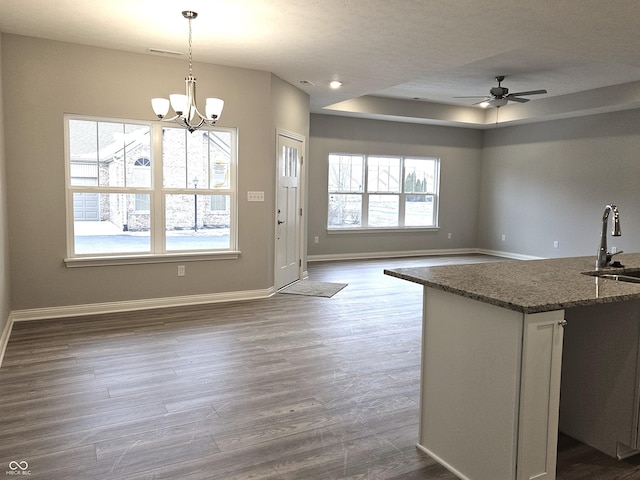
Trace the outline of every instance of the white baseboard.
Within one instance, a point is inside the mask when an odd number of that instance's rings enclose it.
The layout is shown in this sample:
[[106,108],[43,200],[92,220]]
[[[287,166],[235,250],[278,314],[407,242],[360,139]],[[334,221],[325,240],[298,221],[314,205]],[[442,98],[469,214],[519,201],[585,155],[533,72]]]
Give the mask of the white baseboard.
[[90,315],[171,307],[228,302],[266,298],[276,293],[275,288],[271,287],[267,289],[247,291],[217,293],[174,297],[124,301],[42,308],[12,311],[11,315],[14,322]]
[[456,255],[463,255],[479,253],[478,249],[472,248],[465,248],[463,249],[442,249],[422,250],[400,251],[374,252],[364,252],[341,254],[311,255],[307,255],[307,262],[332,261],[368,259],[391,258],[408,257],[431,256]]
[[427,448],[418,443],[416,446],[417,448],[428,455],[438,463],[443,466],[448,470],[458,477],[459,479],[464,480],[471,480],[466,476],[464,474],[434,453]]
[[480,254],[495,256],[518,260],[536,260],[547,259],[547,257],[540,257],[509,252],[498,251],[494,250],[481,249],[477,249],[476,252]]
[[307,262],[334,261],[349,260],[391,258],[430,256],[461,255],[477,254],[495,256],[518,260],[529,260],[546,259],[546,257],[539,257],[515,253],[484,249],[472,248],[465,248],[461,249],[441,249],[423,250],[401,251],[377,252],[368,252],[341,254],[311,255],[307,255]]
[[6,348],[8,343],[13,324],[13,320],[10,314],[9,317],[1,334],[0,339],[0,367],[1,367]]

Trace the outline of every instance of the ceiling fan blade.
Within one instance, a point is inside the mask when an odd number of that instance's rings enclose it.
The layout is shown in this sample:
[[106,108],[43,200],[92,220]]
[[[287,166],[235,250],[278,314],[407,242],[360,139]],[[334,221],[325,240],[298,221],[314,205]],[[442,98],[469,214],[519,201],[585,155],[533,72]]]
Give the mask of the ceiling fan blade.
[[455,96],[451,98],[487,98],[487,96],[485,95],[478,95],[476,96]]
[[543,89],[539,90],[535,90],[531,91],[519,92],[510,93],[509,96],[526,96],[530,95],[547,94],[547,90]]
[[488,102],[492,99],[486,97],[481,100],[472,104],[473,105],[479,105],[486,102]]
[[520,103],[525,103],[530,101],[530,99],[515,97],[511,95],[510,94],[507,98],[508,101],[512,101]]

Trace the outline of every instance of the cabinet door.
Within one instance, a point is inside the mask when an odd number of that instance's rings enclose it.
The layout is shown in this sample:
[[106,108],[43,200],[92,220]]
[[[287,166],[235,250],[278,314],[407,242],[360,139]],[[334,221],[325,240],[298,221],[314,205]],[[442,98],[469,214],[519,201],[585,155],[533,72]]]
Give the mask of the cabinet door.
[[564,317],[564,310],[525,315],[524,320],[522,363],[522,377],[520,395],[520,410],[519,415],[517,476],[518,480],[555,480],[557,452],[557,440]]

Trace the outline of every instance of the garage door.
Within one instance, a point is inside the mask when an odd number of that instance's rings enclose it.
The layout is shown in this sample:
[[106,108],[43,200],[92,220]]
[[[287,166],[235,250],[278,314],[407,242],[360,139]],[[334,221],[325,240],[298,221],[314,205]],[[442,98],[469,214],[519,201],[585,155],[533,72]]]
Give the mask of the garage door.
[[99,221],[99,194],[95,193],[74,193],[73,200],[74,221]]

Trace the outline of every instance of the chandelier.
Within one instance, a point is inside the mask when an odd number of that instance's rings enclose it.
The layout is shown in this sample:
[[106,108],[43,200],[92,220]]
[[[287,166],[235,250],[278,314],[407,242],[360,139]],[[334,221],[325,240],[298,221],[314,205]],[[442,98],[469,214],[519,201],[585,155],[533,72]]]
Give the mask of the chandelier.
[[[205,116],[200,112],[196,105],[196,79],[192,73],[192,20],[196,18],[198,14],[193,11],[183,11],[181,15],[189,21],[189,75],[185,78],[186,90],[186,94],[172,94],[169,96],[170,100],[165,98],[153,98],[151,101],[153,110],[160,120],[165,121],[174,121],[191,132],[195,131],[204,125],[213,126],[220,117],[224,104],[224,100],[217,98],[207,98],[205,105]],[[176,114],[170,118],[165,118],[171,106]]]

